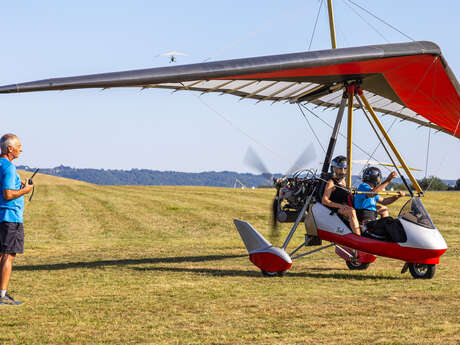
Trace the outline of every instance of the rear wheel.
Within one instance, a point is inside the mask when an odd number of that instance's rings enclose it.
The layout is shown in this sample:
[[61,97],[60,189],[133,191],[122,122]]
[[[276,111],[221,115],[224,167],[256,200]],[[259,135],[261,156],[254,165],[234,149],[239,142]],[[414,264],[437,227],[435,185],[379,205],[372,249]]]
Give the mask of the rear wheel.
[[433,278],[434,275],[436,270],[436,266],[433,264],[421,264],[409,263],[409,268],[410,272],[414,279],[429,279]]
[[283,277],[286,271],[273,272],[269,271],[261,270],[263,276],[266,277],[274,277],[276,276]]
[[370,263],[360,263],[352,261],[346,261],[346,263],[349,269],[352,270],[365,270],[369,267]]

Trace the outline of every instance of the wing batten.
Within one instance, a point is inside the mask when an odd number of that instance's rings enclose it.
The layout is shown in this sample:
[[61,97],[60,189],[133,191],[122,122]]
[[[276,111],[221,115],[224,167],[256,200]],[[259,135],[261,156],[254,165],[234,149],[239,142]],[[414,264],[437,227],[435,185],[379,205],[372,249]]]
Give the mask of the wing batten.
[[297,82],[294,82],[278,90],[263,98],[262,100],[266,100],[270,99],[275,96],[282,92],[283,92],[288,89],[298,84]]
[[263,87],[258,89],[247,95],[241,98],[242,99],[249,98],[267,89],[272,87],[273,86],[279,82],[276,81],[274,82],[267,84],[269,85],[264,85]]
[[303,85],[294,91],[288,94],[283,97],[280,97],[280,99],[276,101],[281,101],[286,100],[297,94],[308,87],[312,85],[311,83],[299,83],[298,81],[298,84]]

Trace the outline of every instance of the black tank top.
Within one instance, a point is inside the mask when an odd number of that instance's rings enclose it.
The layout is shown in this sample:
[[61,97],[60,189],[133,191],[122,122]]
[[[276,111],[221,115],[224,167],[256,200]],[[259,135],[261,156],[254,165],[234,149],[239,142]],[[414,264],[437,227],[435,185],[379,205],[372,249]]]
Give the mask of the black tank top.
[[345,187],[339,184],[338,184],[336,180],[332,178],[332,182],[333,181],[335,186],[335,190],[332,192],[330,196],[330,200],[336,203],[340,204],[344,204],[348,205],[348,199],[349,193],[347,190],[343,189]]

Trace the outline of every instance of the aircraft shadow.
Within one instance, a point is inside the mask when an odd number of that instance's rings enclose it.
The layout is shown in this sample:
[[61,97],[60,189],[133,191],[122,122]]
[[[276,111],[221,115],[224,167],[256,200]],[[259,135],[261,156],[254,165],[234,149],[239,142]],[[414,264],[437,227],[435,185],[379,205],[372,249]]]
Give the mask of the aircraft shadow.
[[[198,268],[165,267],[134,267],[130,269],[138,271],[150,271],[173,272],[193,273],[198,274],[204,274],[212,276],[235,276],[256,277],[265,278],[258,269],[246,271],[247,270],[230,270],[220,269]],[[318,278],[354,280],[397,280],[404,279],[403,277],[385,276],[360,275],[352,273],[323,273],[301,272],[287,272],[283,278],[296,277]],[[272,279],[281,278],[280,276],[266,279]]]
[[203,274],[211,276],[231,276],[258,277],[262,277],[260,271],[256,270],[231,270],[219,269],[197,268],[191,268],[169,267],[150,267],[146,268],[140,267],[133,267],[132,270],[141,271],[150,271],[173,272],[179,272],[188,273]]
[[106,266],[118,266],[133,265],[146,264],[169,263],[182,263],[216,261],[235,258],[246,257],[247,253],[243,255],[218,255],[174,257],[158,258],[127,259],[115,260],[84,261],[52,264],[49,264],[14,266],[14,271],[25,271],[48,270],[61,270],[77,268],[96,268]]
[[347,273],[339,273],[341,272],[333,273],[323,273],[301,272],[288,272],[285,276],[303,277],[316,278],[327,278],[338,279],[351,280],[349,279],[356,280],[398,280],[405,279],[402,275],[401,277],[389,276],[378,276],[370,275],[363,274],[363,275],[352,273],[348,270],[343,270]]
[[[15,266],[14,271],[38,271],[43,270],[47,271],[73,269],[78,268],[95,268],[111,266],[120,266],[150,264],[164,264],[193,263],[217,261],[228,259],[240,258],[247,257],[247,253],[242,255],[216,255],[194,256],[186,256],[155,258],[128,259],[114,260],[84,261],[63,263],[49,264]],[[403,277],[363,275],[350,272],[349,270],[326,267],[324,268],[316,267],[307,269],[303,272],[294,272],[290,271],[286,273],[286,277],[326,278],[339,279],[370,280],[395,280],[404,279]],[[184,272],[214,276],[233,276],[256,277],[262,277],[261,272],[256,268],[249,270],[198,268],[164,267],[132,267],[133,270],[144,271]]]

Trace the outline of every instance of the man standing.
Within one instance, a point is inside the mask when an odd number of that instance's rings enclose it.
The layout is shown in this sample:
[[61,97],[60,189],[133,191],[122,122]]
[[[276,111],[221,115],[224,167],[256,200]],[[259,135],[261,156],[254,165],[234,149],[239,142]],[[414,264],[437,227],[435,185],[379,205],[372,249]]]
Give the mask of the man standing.
[[0,199],[0,254],[1,258],[0,263],[0,305],[19,305],[21,302],[16,301],[6,293],[9,281],[12,271],[13,262],[17,253],[22,254],[24,249],[24,234],[23,223],[24,201],[23,195],[28,193],[32,190],[33,186],[28,184],[27,180],[21,182],[12,161],[18,157],[22,151],[22,146],[17,136],[13,134],[5,134],[0,139],[0,184],[1,188]]

